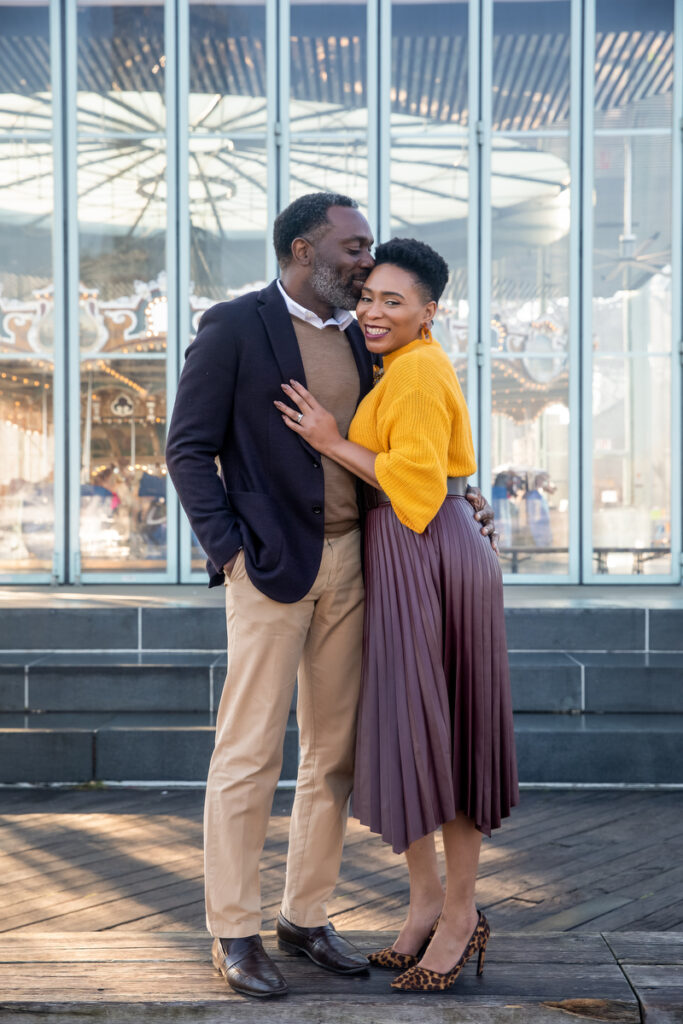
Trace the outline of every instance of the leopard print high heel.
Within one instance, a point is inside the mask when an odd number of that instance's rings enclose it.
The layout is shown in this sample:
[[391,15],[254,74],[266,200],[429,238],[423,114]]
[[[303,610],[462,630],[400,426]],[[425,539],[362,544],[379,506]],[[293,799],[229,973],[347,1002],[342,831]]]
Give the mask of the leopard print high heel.
[[421,967],[417,964],[413,965],[397,977],[391,984],[392,989],[407,992],[443,992],[450,988],[455,982],[468,960],[478,951],[479,955],[478,959],[477,976],[483,973],[486,947],[490,934],[490,928],[485,916],[478,910],[478,922],[461,957],[449,972],[441,973]]
[[368,955],[368,961],[372,966],[384,969],[403,971],[417,964],[424,954],[436,931],[439,919],[437,918],[424,942],[416,955],[399,952],[388,946]]

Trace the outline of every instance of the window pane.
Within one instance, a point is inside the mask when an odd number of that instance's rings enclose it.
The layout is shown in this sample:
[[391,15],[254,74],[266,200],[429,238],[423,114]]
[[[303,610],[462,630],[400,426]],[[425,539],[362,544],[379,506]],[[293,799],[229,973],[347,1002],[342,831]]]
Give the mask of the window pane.
[[137,571],[166,569],[166,474],[163,456],[165,429],[165,366],[167,335],[165,241],[167,216],[164,15],[163,5],[136,3],[113,5],[83,2],[78,4],[78,210],[81,294],[80,311],[81,401],[82,424],[80,477],[81,511],[81,564],[84,571]]
[[600,574],[630,575],[671,572],[671,417],[670,394],[672,334],[671,259],[671,126],[673,74],[673,1],[661,0],[646,5],[598,0],[595,67],[595,112],[593,302],[593,570]]
[[670,546],[671,532],[670,503],[671,461],[670,367],[668,358],[640,356],[633,358],[595,358],[593,372],[593,465],[594,507],[593,522],[594,571],[598,573],[623,574],[669,573],[671,568]]
[[0,6],[0,574],[51,572],[55,547],[53,389],[55,315],[52,258],[53,187],[52,114],[49,50],[49,15],[47,2],[29,5],[19,3]]
[[468,4],[463,2],[445,4],[426,0],[396,0],[392,5],[391,147],[390,191],[391,235],[419,238],[435,248],[446,260],[452,273],[440,304],[434,328],[434,334],[452,358],[463,390],[467,396],[468,304],[467,275],[467,224],[469,199],[468,98]]
[[[241,293],[264,286],[267,225],[266,82],[266,45],[265,2],[190,2],[190,94],[188,98],[189,142],[189,168],[190,264],[191,285],[188,335],[181,335],[182,350],[196,330],[203,311],[216,302],[232,299]],[[191,538],[191,569],[203,571],[206,557],[193,534]]]
[[491,161],[492,278],[491,283],[491,398],[492,402],[491,457],[493,503],[499,530],[504,571],[513,574],[567,574],[569,567],[569,505],[571,498],[569,476],[569,353],[570,175],[569,159],[570,7],[568,0],[544,0],[512,3],[501,0],[494,5],[493,87],[493,130]]
[[293,0],[291,7],[290,67],[291,81],[290,108],[290,200],[310,192],[325,190],[347,194],[358,200],[365,214],[367,205],[367,37],[365,0],[324,4]]
[[532,130],[568,127],[570,109],[570,0],[497,0],[494,4],[493,76],[493,127],[498,130]]

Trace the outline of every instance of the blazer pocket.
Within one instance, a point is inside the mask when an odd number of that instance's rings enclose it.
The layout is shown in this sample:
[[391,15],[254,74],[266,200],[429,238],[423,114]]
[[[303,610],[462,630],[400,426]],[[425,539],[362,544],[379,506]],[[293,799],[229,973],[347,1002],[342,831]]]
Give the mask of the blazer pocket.
[[280,563],[283,543],[283,537],[276,506],[271,497],[264,493],[229,491],[227,497],[239,521],[243,544],[245,562],[260,574],[272,572]]

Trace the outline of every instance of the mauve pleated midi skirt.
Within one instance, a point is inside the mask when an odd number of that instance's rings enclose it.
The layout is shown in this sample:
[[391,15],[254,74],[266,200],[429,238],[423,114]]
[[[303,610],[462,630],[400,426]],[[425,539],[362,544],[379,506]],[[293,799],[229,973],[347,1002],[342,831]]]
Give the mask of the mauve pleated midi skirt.
[[471,818],[479,830],[489,836],[519,799],[500,566],[488,540],[482,536],[471,505],[464,497],[448,495],[436,516],[421,535],[402,525],[389,504],[382,504],[368,512],[365,528],[365,572],[366,594],[362,676],[352,813],[399,852],[462,812]]

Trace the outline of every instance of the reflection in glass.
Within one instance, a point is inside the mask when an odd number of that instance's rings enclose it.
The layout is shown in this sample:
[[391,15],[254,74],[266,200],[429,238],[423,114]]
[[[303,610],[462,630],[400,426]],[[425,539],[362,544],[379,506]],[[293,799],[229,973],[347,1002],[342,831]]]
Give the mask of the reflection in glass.
[[78,4],[78,115],[79,139],[77,173],[80,269],[81,437],[80,492],[81,565],[84,571],[164,570],[166,561],[166,479],[163,455],[165,426],[165,369],[168,311],[166,295],[165,239],[167,211],[166,176],[163,7],[157,4],[109,4],[83,2]]
[[491,380],[492,400],[491,459],[493,506],[498,524],[503,570],[512,574],[569,572],[569,357],[570,171],[569,167],[570,5],[568,0],[494,4],[494,16],[491,180]]
[[192,3],[190,7],[190,94],[188,98],[189,140],[189,205],[191,232],[192,312],[200,311],[213,301],[225,300],[263,285],[267,220],[266,94],[265,3]]
[[[190,3],[190,94],[188,98],[189,140],[189,188],[191,293],[187,337],[183,326],[181,337],[182,349],[195,333],[203,311],[217,301],[227,300],[264,285],[268,205],[267,201],[266,106],[265,2],[222,2],[218,3]],[[191,570],[203,570],[206,557],[193,534],[191,538]],[[315,189],[326,187],[320,181]]]
[[593,527],[594,571],[601,574],[636,574],[669,573],[671,566],[670,545],[671,535],[670,489],[671,485],[671,440],[670,365],[668,357],[641,357],[632,358],[595,358],[593,370]]
[[0,6],[2,29],[0,33],[0,574],[51,573],[55,548],[53,382],[54,358],[54,297],[52,260],[53,158],[51,137],[52,113],[49,48],[49,15],[47,3],[29,5],[16,3]]
[[290,126],[290,199],[322,189],[349,195],[358,200],[365,213],[367,202],[367,37],[365,0],[342,3],[314,4],[293,0],[291,7],[290,57],[291,61]]
[[446,5],[425,0],[392,3],[391,149],[390,188],[391,235],[418,237],[442,253],[452,273],[440,304],[433,333],[453,359],[463,391],[467,395],[467,354],[468,346],[467,223],[469,203],[468,100],[468,6],[464,1]]
[[598,574],[635,575],[671,572],[671,423],[670,386],[672,338],[671,253],[671,127],[673,72],[673,1],[663,0],[633,9],[627,32],[623,27],[623,6],[615,0],[598,0],[595,63],[595,114],[593,300],[593,570]]
[[494,130],[521,131],[568,127],[570,106],[570,0],[529,0],[511,3],[504,0],[494,3],[494,28],[492,74],[493,105],[492,113]]

